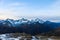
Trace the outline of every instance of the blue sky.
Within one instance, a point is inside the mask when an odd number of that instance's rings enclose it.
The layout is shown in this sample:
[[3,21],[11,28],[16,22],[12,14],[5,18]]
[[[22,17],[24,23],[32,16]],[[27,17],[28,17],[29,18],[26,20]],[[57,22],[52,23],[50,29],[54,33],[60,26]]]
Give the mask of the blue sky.
[[29,17],[40,17],[38,16],[45,17],[59,17],[60,15],[59,16],[60,12],[60,0],[0,0],[0,19],[11,18],[15,18],[13,19],[18,18],[22,16],[23,18],[24,16]]

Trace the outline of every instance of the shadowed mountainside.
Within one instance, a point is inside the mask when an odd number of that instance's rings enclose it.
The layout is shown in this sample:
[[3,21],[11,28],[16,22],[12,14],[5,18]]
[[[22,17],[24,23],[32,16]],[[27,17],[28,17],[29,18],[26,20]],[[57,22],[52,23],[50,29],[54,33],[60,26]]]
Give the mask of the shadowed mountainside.
[[[45,21],[45,22],[42,20],[38,18],[34,20],[32,18],[31,20],[22,18],[22,19],[17,20],[9,19],[4,20],[0,20],[0,33],[18,33],[16,32],[20,33],[24,33],[23,32],[27,34],[35,35],[39,34],[44,35],[51,35],[56,34],[54,35],[58,34],[58,30],[56,33],[56,30],[60,28],[60,23],[56,23],[48,21]],[[59,30],[59,32],[60,32],[60,31]],[[60,34],[59,33],[59,35],[60,35]]]

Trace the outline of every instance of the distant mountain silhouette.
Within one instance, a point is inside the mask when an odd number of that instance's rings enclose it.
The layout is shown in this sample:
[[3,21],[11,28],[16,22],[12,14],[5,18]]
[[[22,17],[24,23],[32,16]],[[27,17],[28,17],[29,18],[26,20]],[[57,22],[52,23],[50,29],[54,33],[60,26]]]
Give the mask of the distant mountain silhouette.
[[43,34],[43,35],[47,33],[47,34],[53,31],[54,29],[54,32],[56,28],[60,28],[60,23],[58,23],[47,21],[44,22],[44,21],[38,18],[34,20],[32,19],[30,20],[23,18],[18,20],[8,19],[4,20],[0,20],[0,33],[16,33],[14,32],[23,33],[24,32],[28,34],[34,35],[39,34]]

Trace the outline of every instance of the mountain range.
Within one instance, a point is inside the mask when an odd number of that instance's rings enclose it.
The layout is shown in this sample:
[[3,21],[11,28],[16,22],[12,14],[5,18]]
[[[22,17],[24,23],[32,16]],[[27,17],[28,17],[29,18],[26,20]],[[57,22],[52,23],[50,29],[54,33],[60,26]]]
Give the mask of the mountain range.
[[23,19],[14,20],[12,19],[0,20],[0,33],[14,33],[18,32],[19,33],[23,33],[23,32],[27,34],[35,35],[39,34],[43,35],[50,34],[56,33],[57,34],[59,32],[60,32],[59,30],[57,33],[56,32],[56,30],[60,28],[60,23],[57,23],[48,21],[44,21],[38,18],[29,20],[30,19],[21,18]]

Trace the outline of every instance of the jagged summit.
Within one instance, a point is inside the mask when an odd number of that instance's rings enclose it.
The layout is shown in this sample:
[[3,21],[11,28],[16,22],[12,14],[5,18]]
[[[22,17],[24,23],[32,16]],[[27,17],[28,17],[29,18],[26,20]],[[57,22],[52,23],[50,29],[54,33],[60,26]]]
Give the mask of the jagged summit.
[[4,20],[0,20],[0,23],[3,23],[4,26],[6,24],[13,27],[15,27],[15,25],[19,25],[23,23],[31,24],[32,23],[38,22],[42,24],[43,22],[44,24],[44,21],[38,18],[34,19],[28,19],[22,18],[17,20],[11,19],[7,18],[9,19]]

